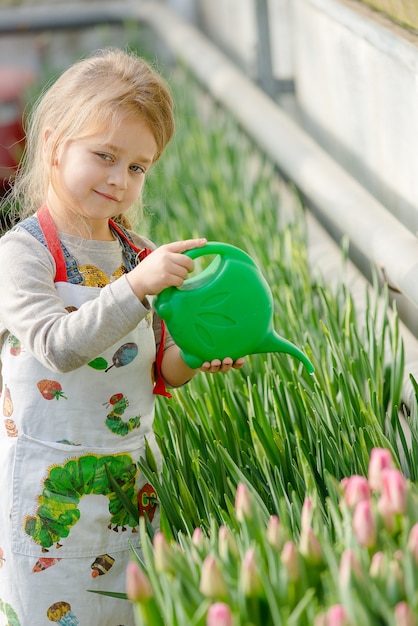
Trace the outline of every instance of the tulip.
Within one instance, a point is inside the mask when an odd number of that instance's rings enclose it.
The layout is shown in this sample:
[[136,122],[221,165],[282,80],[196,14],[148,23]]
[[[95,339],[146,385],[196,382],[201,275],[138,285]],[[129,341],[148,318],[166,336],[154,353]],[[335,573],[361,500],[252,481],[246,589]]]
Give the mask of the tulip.
[[388,563],[388,567],[386,581],[386,596],[389,601],[393,603],[401,601],[404,596],[405,590],[405,585],[404,574],[401,566],[399,561],[393,559]]
[[407,545],[408,550],[413,556],[416,565],[418,565],[418,523],[415,523],[411,529],[409,535]]
[[314,532],[312,528],[305,529],[307,530],[302,530],[300,538],[299,546],[299,550],[302,555],[308,562],[312,564],[316,564],[320,562],[322,558],[322,552],[320,544],[317,537]]
[[395,528],[395,517],[390,503],[387,497],[381,496],[377,503],[377,508],[387,530],[391,533]]
[[298,552],[296,546],[293,541],[286,541],[283,547],[280,559],[286,570],[288,577],[291,582],[294,582],[298,580],[300,575],[299,561]]
[[221,559],[225,560],[231,555],[238,558],[239,553],[237,545],[234,537],[230,529],[223,525],[220,525],[218,533],[218,548]]
[[386,469],[381,472],[382,494],[382,498],[386,500],[392,513],[397,514],[401,514],[405,513],[408,487],[407,481],[403,474],[397,469]]
[[252,548],[247,550],[242,563],[240,579],[242,589],[246,597],[251,597],[258,596],[262,590],[262,585],[258,571],[255,555],[255,550]]
[[135,562],[129,562],[126,571],[126,592],[129,600],[133,602],[142,602],[150,599],[153,595],[151,586],[148,578],[139,565]]
[[405,602],[403,601],[398,603],[395,607],[394,611],[395,623],[396,626],[417,626],[418,621],[414,612],[410,606]]
[[313,505],[311,499],[307,497],[304,501],[302,508],[301,515],[301,531],[306,530],[311,527],[311,523],[313,510]]
[[369,500],[371,495],[371,491],[369,483],[367,479],[363,476],[358,475],[354,475],[346,480],[345,487],[344,499],[350,509],[354,509],[356,505],[360,502],[365,500]]
[[219,602],[211,605],[208,610],[207,617],[206,626],[233,626],[233,618],[231,610],[229,606],[224,603]]
[[370,500],[364,500],[357,503],[354,513],[352,524],[355,535],[360,545],[369,548],[373,547],[376,543],[377,533],[376,523],[374,517]]
[[320,612],[315,618],[314,622],[314,626],[327,626],[327,617],[325,613],[324,612]]
[[370,488],[374,491],[381,492],[381,475],[383,470],[388,468],[390,469],[394,468],[394,465],[391,453],[389,450],[382,448],[375,448],[371,450],[368,472],[368,477]]
[[386,575],[387,569],[387,561],[386,557],[383,552],[379,551],[374,553],[371,560],[369,571],[370,576],[373,578],[382,578]]
[[206,597],[211,598],[224,598],[226,595],[226,586],[223,575],[214,556],[209,554],[205,559],[202,564],[200,586],[199,588],[201,593]]
[[342,587],[346,587],[350,585],[351,580],[353,576],[358,578],[361,577],[361,567],[359,562],[353,550],[347,548],[343,553],[341,557],[339,569],[339,582]]
[[348,621],[347,616],[343,606],[339,604],[336,604],[328,609],[327,613],[327,617],[326,626],[348,626]]
[[163,533],[161,532],[156,532],[153,539],[154,555],[154,559],[155,567],[156,571],[160,573],[165,572],[172,572],[173,570],[172,562],[171,551],[170,547]]
[[236,491],[235,506],[236,516],[239,522],[243,522],[247,518],[252,518],[252,505],[250,495],[248,489],[243,483],[239,483]]
[[202,532],[201,528],[197,527],[196,529],[195,527],[192,537],[192,544],[198,548],[201,548],[204,544],[205,537],[203,532]]
[[269,544],[279,550],[283,547],[283,532],[282,528],[281,523],[278,516],[272,515],[269,520],[266,533],[267,540]]

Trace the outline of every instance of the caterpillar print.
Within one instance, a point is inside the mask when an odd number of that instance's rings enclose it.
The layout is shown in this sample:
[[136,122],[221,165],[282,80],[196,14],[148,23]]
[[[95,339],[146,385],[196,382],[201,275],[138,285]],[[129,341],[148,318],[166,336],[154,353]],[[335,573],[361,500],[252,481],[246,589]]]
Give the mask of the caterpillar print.
[[108,500],[109,521],[108,528],[117,531],[120,527],[125,531],[127,526],[131,527],[133,532],[137,531],[138,519],[133,517],[120,500],[112,484],[114,479],[124,497],[135,506],[136,502],[135,484],[137,473],[137,467],[130,454],[121,453],[113,455],[97,455],[91,454],[68,460],[63,465],[51,467],[45,480],[42,493],[38,498],[38,507],[35,516],[27,516],[24,521],[24,531],[46,551],[54,544],[61,547],[61,540],[66,538],[80,517],[79,503],[83,496],[91,494],[107,496]]
[[7,626],[21,626],[20,622],[16,613],[11,605],[1,600],[0,597],[0,614],[2,614],[6,617],[8,621]]
[[122,420],[122,416],[129,405],[128,399],[122,393],[118,393],[112,395],[107,403],[103,404],[108,408],[112,408],[106,417],[106,425],[112,433],[122,436],[128,435],[131,431],[140,427],[141,420],[140,416],[129,418],[126,422]]

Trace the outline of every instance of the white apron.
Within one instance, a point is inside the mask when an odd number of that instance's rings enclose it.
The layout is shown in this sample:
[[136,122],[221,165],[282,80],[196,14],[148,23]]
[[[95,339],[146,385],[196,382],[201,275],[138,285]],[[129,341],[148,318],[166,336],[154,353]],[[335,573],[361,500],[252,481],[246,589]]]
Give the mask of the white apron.
[[[133,331],[87,365],[69,373],[57,374],[50,371],[29,354],[15,337],[9,336],[1,350],[3,386],[0,402],[3,420],[0,424],[0,626],[47,626],[53,623],[63,626],[134,626],[131,603],[127,600],[112,598],[88,592],[91,590],[125,592],[125,568],[132,554],[130,544],[139,545],[138,523],[120,501],[110,476],[115,480],[127,498],[157,526],[159,521],[154,491],[138,470],[137,462],[145,453],[145,437],[158,461],[158,451],[152,430],[154,406],[152,370],[155,359],[155,342],[150,312]],[[83,302],[97,297],[101,289],[59,282],[56,287],[66,306],[79,308]]]

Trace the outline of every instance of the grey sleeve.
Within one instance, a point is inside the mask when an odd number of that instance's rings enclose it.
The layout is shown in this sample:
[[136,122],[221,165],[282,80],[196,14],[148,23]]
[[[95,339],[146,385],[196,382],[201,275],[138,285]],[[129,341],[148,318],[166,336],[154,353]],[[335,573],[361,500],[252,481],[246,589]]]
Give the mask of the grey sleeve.
[[82,305],[78,310],[68,314],[56,291],[54,283],[55,263],[49,251],[28,233],[22,229],[5,234],[0,240],[0,338],[8,331],[15,335],[30,352],[44,365],[53,371],[64,372],[73,370],[88,362],[133,329],[149,311],[135,296],[125,276],[102,288],[97,298]]

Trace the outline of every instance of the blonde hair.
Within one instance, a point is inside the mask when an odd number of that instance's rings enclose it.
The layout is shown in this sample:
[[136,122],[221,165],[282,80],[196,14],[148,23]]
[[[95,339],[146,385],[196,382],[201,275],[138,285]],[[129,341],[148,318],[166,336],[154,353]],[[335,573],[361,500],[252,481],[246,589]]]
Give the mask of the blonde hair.
[[[153,135],[157,145],[155,161],[159,158],[174,132],[173,100],[166,81],[148,62],[133,53],[114,48],[107,48],[98,51],[72,65],[41,95],[27,119],[27,146],[13,186],[11,195],[14,206],[19,208],[19,217],[22,218],[36,211],[45,200],[46,191],[52,178],[52,162],[59,147],[66,141],[84,138],[111,127],[114,120],[122,115],[145,120]],[[116,219],[129,226],[123,216],[115,216]],[[48,132],[48,141],[44,140]]]

